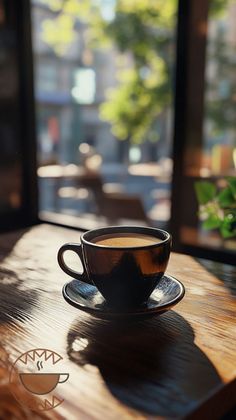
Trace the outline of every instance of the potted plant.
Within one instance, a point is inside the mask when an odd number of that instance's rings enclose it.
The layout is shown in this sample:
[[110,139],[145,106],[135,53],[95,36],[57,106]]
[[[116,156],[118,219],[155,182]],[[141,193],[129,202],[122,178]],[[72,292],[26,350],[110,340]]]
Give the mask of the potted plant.
[[203,229],[210,230],[214,229],[217,230],[223,239],[236,238],[236,177],[226,177],[223,187],[218,187],[214,182],[206,181],[199,181],[195,182],[195,189],[199,205],[199,218],[202,222]]

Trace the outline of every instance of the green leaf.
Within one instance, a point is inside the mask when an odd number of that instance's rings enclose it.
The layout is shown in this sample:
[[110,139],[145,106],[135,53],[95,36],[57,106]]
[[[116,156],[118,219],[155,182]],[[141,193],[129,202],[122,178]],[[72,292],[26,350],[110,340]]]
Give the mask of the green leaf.
[[221,234],[223,238],[231,238],[236,237],[236,230],[232,231],[226,226],[222,226],[220,229]]
[[236,177],[228,177],[227,180],[230,188],[235,199],[235,203],[236,201]]
[[202,225],[204,229],[215,229],[220,227],[221,225],[221,220],[215,215],[211,215],[204,221]]
[[201,204],[205,204],[210,201],[213,200],[216,195],[216,191],[217,191],[215,184],[211,182],[205,181],[196,181],[194,185],[198,201]]
[[232,191],[230,187],[226,187],[220,192],[217,198],[218,202],[219,202],[220,206],[224,208],[232,205],[235,204],[235,199],[233,195]]
[[222,224],[220,228],[221,235],[225,238],[236,237],[236,214],[234,213],[230,213],[226,215],[225,216],[225,217]]

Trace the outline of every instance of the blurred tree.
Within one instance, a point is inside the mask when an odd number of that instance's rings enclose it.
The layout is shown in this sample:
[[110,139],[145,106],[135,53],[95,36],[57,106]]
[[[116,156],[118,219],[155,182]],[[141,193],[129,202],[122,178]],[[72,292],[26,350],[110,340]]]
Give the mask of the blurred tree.
[[219,17],[223,15],[221,14],[224,14],[226,7],[230,0],[210,0],[210,14],[215,17]]
[[129,138],[132,142],[140,143],[146,140],[153,141],[158,140],[160,131],[158,127],[160,120],[170,106],[171,102],[172,84],[173,52],[176,5],[176,0],[170,0],[166,2],[159,0],[128,0],[119,0],[116,4],[114,19],[109,22],[100,21],[100,31],[106,39],[114,42],[120,52],[129,54],[131,67],[118,70],[119,87],[107,91],[107,100],[101,107],[101,117],[111,122],[113,134],[121,139]]
[[42,40],[53,49],[56,54],[63,56],[71,45],[75,39],[76,34],[75,25],[78,18],[81,20],[85,20],[89,19],[90,11],[90,4],[93,0],[37,0],[40,4],[48,6],[52,12],[52,18],[42,20]]
[[[42,26],[42,32],[43,40],[54,49],[57,54],[63,55],[75,37],[75,27],[77,22],[84,23],[87,28],[85,32],[87,45],[94,49],[114,45],[120,53],[117,75],[118,86],[110,89],[106,93],[107,99],[100,107],[101,118],[109,122],[113,133],[117,138],[138,143],[158,140],[160,136],[160,126],[166,112],[170,109],[172,92],[173,78],[175,24],[177,5],[177,0],[124,0],[39,0],[49,6],[54,13],[54,18],[43,21]],[[218,128],[228,121],[221,112],[221,103],[209,103],[208,114]],[[220,18],[225,11],[229,0],[211,0],[210,15]],[[230,65],[223,46],[217,44],[214,55],[218,55],[218,69],[227,72],[226,66]],[[214,80],[209,90],[218,89]],[[109,9],[109,13],[104,13],[104,6]]]
[[158,140],[160,131],[158,124],[171,104],[171,94],[173,59],[173,43],[177,0],[170,0],[166,2],[159,0],[119,0],[109,3],[113,4],[113,11],[108,19],[103,15],[102,0],[39,0],[50,7],[54,14],[53,19],[45,19],[42,24],[42,32],[43,40],[54,49],[57,55],[63,55],[75,36],[75,24],[78,19],[88,25],[87,41],[92,48],[110,47],[114,43],[120,54],[117,76],[119,86],[111,89],[107,93],[107,101],[100,106],[101,118],[111,123],[112,131],[115,136],[123,140],[128,139],[133,142],[140,143],[146,140],[154,141]]

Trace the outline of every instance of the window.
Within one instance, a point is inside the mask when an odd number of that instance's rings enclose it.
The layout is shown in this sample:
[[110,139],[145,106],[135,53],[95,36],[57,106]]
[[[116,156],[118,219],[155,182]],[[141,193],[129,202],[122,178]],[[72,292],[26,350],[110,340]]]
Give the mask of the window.
[[[80,223],[84,220],[84,226],[91,226],[91,222],[111,223],[111,213],[107,210],[112,201],[117,212],[116,220],[135,219],[139,217],[141,222],[164,227],[169,222],[172,166],[171,152],[172,146],[172,98],[175,48],[175,32],[177,1],[170,0],[165,3],[149,1],[145,2],[105,0],[92,1],[68,0],[62,2],[32,0],[32,24],[35,76],[35,91],[38,149],[38,167],[41,217],[58,220],[59,215],[79,217]],[[132,207],[125,213],[123,200]]]
[[[177,97],[182,94],[182,100],[177,98],[176,105],[176,116],[174,181],[172,209],[172,224],[177,250],[233,263],[235,259],[236,241],[236,215],[235,211],[236,199],[236,171],[235,152],[236,148],[235,103],[235,68],[236,34],[234,25],[236,9],[236,1],[220,2],[213,0],[209,4],[209,11],[207,2],[200,2],[189,7],[187,20],[183,24],[183,33],[180,29],[179,52],[181,56],[181,48],[185,48],[185,55],[180,58],[182,74],[177,81]],[[190,21],[192,29],[191,35],[185,42],[181,36],[186,36]],[[180,80],[184,74],[184,82]]]
[[[29,224],[36,220],[37,200],[35,180],[34,102],[36,107],[37,154],[40,215],[42,219],[87,228],[100,224],[134,221],[171,229],[175,250],[235,263],[235,192],[236,188],[235,159],[235,1],[203,0],[188,2],[180,0],[176,18],[177,4],[174,0],[165,2],[112,0],[78,1],[31,0],[35,87],[33,100],[32,81],[32,63],[30,37],[29,3],[0,1],[0,28],[2,36],[0,50],[1,118],[2,152],[0,158],[0,168],[2,184],[0,194],[0,207],[2,227],[8,219],[8,226],[13,227],[17,220]],[[175,58],[175,26],[177,22],[178,28],[176,63]],[[175,107],[171,105],[175,86]],[[171,193],[171,225],[169,226]],[[172,154],[172,130],[174,137]],[[174,162],[172,177],[172,155]]]
[[74,81],[74,85],[71,91],[71,93],[75,101],[79,104],[91,104],[95,101],[96,89],[96,74],[94,70],[90,68],[85,68],[83,69],[79,69],[75,71]]

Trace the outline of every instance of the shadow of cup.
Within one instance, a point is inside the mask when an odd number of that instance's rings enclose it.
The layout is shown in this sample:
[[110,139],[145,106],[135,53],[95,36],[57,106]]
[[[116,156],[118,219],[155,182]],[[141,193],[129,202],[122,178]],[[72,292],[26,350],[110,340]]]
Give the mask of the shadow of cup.
[[76,320],[69,330],[67,338],[68,345],[67,349],[70,360],[86,370],[89,365],[96,366],[107,388],[113,396],[127,406],[147,414],[168,418],[182,418],[188,415],[212,390],[221,386],[221,379],[216,369],[205,353],[195,343],[195,333],[190,323],[183,316],[172,310],[161,316],[135,322],[105,322],[97,319],[83,318]]
[[19,375],[22,384],[26,390],[33,394],[42,395],[47,394],[54,390],[58,384],[58,383],[62,383],[66,382],[69,376],[69,374],[52,373],[22,373]]

